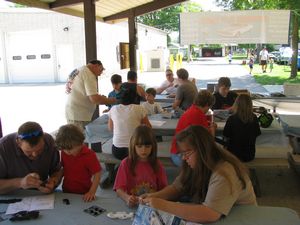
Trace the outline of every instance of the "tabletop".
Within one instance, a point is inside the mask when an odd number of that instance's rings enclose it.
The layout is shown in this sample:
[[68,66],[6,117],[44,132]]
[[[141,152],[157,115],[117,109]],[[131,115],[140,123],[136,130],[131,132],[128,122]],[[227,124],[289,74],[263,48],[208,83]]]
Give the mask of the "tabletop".
[[[172,118],[172,114],[170,113],[164,113],[162,114],[155,114],[151,115],[148,117],[150,122],[152,126],[153,132],[158,136],[174,136],[176,127],[179,119],[177,118]],[[154,122],[156,121],[160,121],[164,123],[160,125],[156,125],[158,124]]]
[[[106,216],[108,212],[124,211],[128,213],[135,210],[128,208],[124,202],[120,198],[108,196],[98,196],[96,200],[91,202],[86,203],[82,199],[82,195],[59,192],[55,192],[55,198],[54,209],[44,210],[40,210],[40,216],[35,220],[31,220],[19,222],[23,225],[31,224],[46,225],[79,225],[83,224],[96,225],[102,224],[109,225],[128,225],[132,223],[131,219],[122,220],[118,219],[112,219]],[[0,198],[4,199],[17,198],[40,195],[40,192],[27,190],[26,191],[22,190],[21,193],[17,193],[9,195],[1,195]],[[98,216],[93,216],[89,214],[84,212],[83,210],[95,205],[104,208],[106,211]],[[0,204],[0,209],[1,213],[6,211],[8,204]],[[12,224],[12,222],[8,220],[4,221],[0,221],[0,225]],[[63,203],[63,199],[67,198],[71,204],[67,205]]]
[[279,121],[280,121],[283,128],[284,133],[287,135],[295,136],[296,137],[300,137],[300,115],[281,115],[280,113],[279,117]]
[[298,112],[299,110],[300,102],[300,98],[298,97],[262,97],[264,98],[259,98],[253,99],[253,105],[268,107],[268,106],[272,108],[274,110],[272,111],[280,110],[292,112]]
[[167,97],[170,95],[162,94],[157,94],[155,97],[155,102],[169,103],[173,103],[175,98],[174,96],[173,98]]
[[104,143],[110,139],[112,138],[113,134],[112,132],[108,130],[108,114],[103,114],[103,115],[99,117],[90,123],[86,125],[85,134],[86,138],[85,142],[90,143],[95,143],[99,142]]
[[[104,225],[132,225],[132,219],[127,219],[123,220],[119,219],[112,219],[107,216],[107,212],[113,212],[122,211],[127,213],[136,211],[134,209],[128,208],[120,198],[114,197],[108,195],[98,196],[96,200],[88,203],[83,202],[82,195],[72,194],[59,192],[55,192],[55,200],[54,209],[44,210],[40,210],[40,215],[38,219],[19,222],[23,225],[36,225],[34,224],[42,225],[80,225],[84,224],[95,225],[103,224]],[[299,217],[295,211],[288,208],[280,207],[253,206],[247,205],[239,205],[233,207],[229,215],[212,224],[215,225],[253,225],[251,224],[260,225],[299,225],[300,223]],[[0,195],[0,199],[21,198],[31,196],[35,196],[40,193],[36,191],[22,190],[20,194],[19,192],[8,195]],[[95,205],[103,208],[107,211],[97,216],[93,216],[84,212],[84,210]],[[0,213],[6,212],[7,204],[0,204]],[[8,220],[0,221],[1,225],[15,224]],[[64,204],[62,200],[67,198],[71,204],[68,205]]]
[[[281,149],[289,151],[288,139],[284,133],[282,128],[278,121],[274,119],[270,127],[266,128],[261,128],[262,135],[258,136],[256,142],[257,148],[261,148],[265,150],[276,149],[280,150]],[[113,135],[112,132],[108,131],[107,124],[108,119],[108,115],[102,115],[102,116],[93,121],[86,126],[86,141],[89,143],[95,143],[100,142],[105,143],[111,139]],[[150,122],[152,125],[155,135],[160,136],[174,136],[176,127],[178,122],[178,118],[171,118],[171,113],[167,113],[163,114],[158,114],[150,115],[149,118]],[[221,135],[225,125],[225,122],[217,121],[217,135]],[[162,122],[162,124],[157,123],[156,121]]]

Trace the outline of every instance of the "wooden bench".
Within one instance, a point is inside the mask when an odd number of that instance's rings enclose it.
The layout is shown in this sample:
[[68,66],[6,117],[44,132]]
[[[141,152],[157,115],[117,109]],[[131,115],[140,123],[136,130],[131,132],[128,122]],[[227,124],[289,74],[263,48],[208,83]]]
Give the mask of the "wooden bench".
[[[111,154],[107,153],[96,153],[98,160],[103,163],[108,164],[119,165],[121,162],[122,161],[116,158]],[[170,157],[159,157],[160,162],[166,167],[175,167],[175,166],[172,161]]]
[[288,160],[289,164],[291,167],[292,168],[299,174],[300,174],[300,154],[296,154],[288,153]]
[[[257,197],[261,196],[260,184],[256,172],[256,168],[271,167],[289,167],[289,163],[288,163],[287,159],[281,158],[256,158],[253,160],[244,164],[249,168],[250,172],[250,177]],[[108,140],[102,147],[103,153],[97,153],[98,160],[103,163],[104,163],[108,172],[108,178],[111,183],[114,181],[116,167],[120,164],[121,160],[115,158],[111,153],[112,140]],[[169,141],[158,142],[158,157],[162,164],[166,167],[176,167],[171,160],[169,151],[171,143],[171,140],[167,140]]]
[[[105,164],[106,169],[108,173],[104,179],[103,182],[107,182],[109,184],[113,183],[115,178],[117,166],[121,163],[121,160],[118,159],[113,156],[112,154],[108,153],[99,153],[97,152],[96,154],[99,161],[100,162]],[[170,157],[159,157],[160,162],[162,163],[164,167],[176,167],[173,163]],[[101,188],[105,188],[105,185],[100,184]]]
[[289,167],[289,165],[287,159],[283,158],[255,158],[255,159],[249,162],[245,162],[248,168],[253,168],[253,169],[257,168],[266,167]]

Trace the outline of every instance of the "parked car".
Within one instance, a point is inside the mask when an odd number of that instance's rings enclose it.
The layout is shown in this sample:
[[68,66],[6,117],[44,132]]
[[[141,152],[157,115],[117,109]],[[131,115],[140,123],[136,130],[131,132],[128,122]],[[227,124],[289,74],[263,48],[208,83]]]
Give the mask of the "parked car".
[[280,52],[278,51],[272,51],[274,52],[270,52],[268,55],[269,58],[273,58],[274,60],[274,62],[278,62],[280,56]]
[[298,58],[297,63],[297,67],[299,71],[300,69],[300,50],[298,50],[298,56],[297,60]]
[[293,52],[292,48],[288,47],[282,47],[279,49],[280,55],[278,61],[279,64],[286,64],[286,65],[290,63],[292,56]]

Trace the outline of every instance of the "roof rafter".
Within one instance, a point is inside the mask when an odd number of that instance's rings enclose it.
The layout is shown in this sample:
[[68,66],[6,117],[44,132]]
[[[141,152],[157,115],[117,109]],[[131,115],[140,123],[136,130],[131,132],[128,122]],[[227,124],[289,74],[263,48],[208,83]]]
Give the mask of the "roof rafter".
[[127,18],[131,15],[134,14],[134,16],[139,16],[156,10],[164,8],[183,2],[188,1],[186,0],[155,0],[155,1],[124,11],[113,15],[109,16],[103,18],[103,21],[108,22],[114,20],[122,19]]
[[56,1],[49,4],[50,9],[54,9],[68,6],[79,4],[79,3],[83,3],[84,0],[56,0]]

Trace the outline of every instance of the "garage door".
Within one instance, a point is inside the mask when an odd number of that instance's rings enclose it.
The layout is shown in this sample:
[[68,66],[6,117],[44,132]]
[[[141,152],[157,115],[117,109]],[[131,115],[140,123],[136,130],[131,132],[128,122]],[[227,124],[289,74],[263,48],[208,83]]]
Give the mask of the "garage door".
[[51,33],[50,30],[35,30],[37,31],[10,32],[6,34],[7,58],[7,67],[9,79],[9,83],[31,83],[50,82],[54,82],[54,68],[53,53]]
[[3,48],[4,44],[1,43],[3,43],[2,38],[2,33],[0,33],[0,83],[5,83],[5,77],[4,62],[4,53]]

